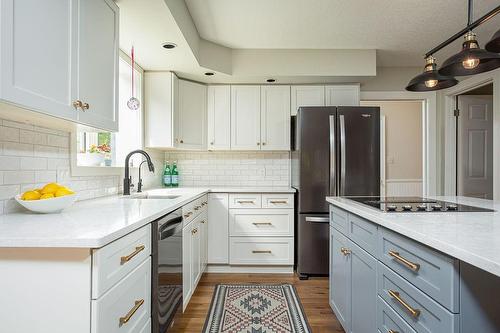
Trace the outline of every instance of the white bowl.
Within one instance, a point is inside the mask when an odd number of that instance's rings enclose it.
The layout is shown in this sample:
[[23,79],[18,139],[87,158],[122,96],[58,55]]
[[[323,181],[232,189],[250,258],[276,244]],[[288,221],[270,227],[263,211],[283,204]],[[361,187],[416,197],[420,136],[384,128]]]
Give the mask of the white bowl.
[[36,200],[22,200],[20,195],[15,196],[15,200],[21,205],[27,209],[33,212],[42,213],[57,213],[70,206],[75,202],[77,198],[76,194],[69,195],[58,197],[46,199]]

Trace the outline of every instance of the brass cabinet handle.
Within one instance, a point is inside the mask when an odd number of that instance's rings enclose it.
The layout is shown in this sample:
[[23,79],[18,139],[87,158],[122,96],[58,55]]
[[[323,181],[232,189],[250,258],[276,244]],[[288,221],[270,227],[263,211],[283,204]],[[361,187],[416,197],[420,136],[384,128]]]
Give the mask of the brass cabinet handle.
[[400,262],[413,271],[417,273],[420,268],[420,264],[414,263],[404,258],[405,257],[400,256],[399,252],[397,252],[392,250],[388,252],[388,254]]
[[82,108],[83,104],[83,102],[79,100],[77,100],[72,103],[72,104],[75,109]]
[[252,253],[257,254],[270,254],[273,252],[270,250],[253,250]]
[[271,200],[270,203],[273,204],[288,204],[288,201],[284,200]]
[[191,231],[192,235],[196,234],[198,231],[198,229],[196,228]]
[[134,307],[123,317],[120,317],[119,320],[119,326],[121,326],[127,323],[137,311],[144,303],[144,299],[139,299],[141,300],[136,300],[135,303]]
[[204,224],[205,222],[205,220],[202,220],[201,223]]
[[403,300],[400,296],[399,292],[392,290],[388,290],[389,295],[397,301],[407,310],[409,314],[415,318],[418,318],[420,314],[420,310],[412,308],[412,307]]
[[190,217],[193,213],[191,212],[187,212],[189,213],[184,214],[185,219],[186,218]]
[[184,142],[181,138],[180,143],[184,143]]
[[345,256],[349,255],[350,253],[351,255],[351,250],[347,248],[343,247],[341,247],[340,252]]
[[262,145],[266,145],[265,141],[264,143],[263,141]]
[[239,200],[236,202],[242,204],[249,203],[253,204],[255,202],[252,200]]
[[214,145],[214,144],[213,140],[211,143],[210,141],[210,145]]
[[390,330],[389,328],[388,333],[400,333],[397,331],[395,331],[391,329]]
[[258,147],[260,144],[260,142],[257,142]]
[[126,256],[122,256],[121,259],[121,265],[122,265],[129,261],[138,254],[145,249],[145,246],[143,245],[139,245],[141,246],[137,246],[134,251],[130,254]]
[[272,225],[272,223],[268,222],[253,222],[255,223],[251,223],[256,226],[261,225]]
[[83,111],[88,110],[90,107],[91,106],[87,103],[83,103],[81,107]]
[[203,206],[198,205],[200,206],[195,206],[194,209],[195,210],[197,211],[198,210]]

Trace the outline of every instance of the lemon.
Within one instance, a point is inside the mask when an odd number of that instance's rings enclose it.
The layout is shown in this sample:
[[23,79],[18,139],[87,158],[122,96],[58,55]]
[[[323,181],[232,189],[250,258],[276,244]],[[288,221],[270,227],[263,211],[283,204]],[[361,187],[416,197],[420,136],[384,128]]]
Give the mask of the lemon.
[[46,194],[42,194],[40,197],[41,200],[46,199],[54,198],[54,194],[50,193],[44,193]]
[[69,195],[74,194],[74,192],[66,188],[59,188],[55,193],[55,197],[59,197]]
[[48,183],[42,188],[41,193],[42,194],[50,193],[55,194],[60,187],[60,185],[56,183]]
[[39,200],[41,196],[40,193],[39,193],[35,191],[26,191],[22,196],[22,200],[30,201],[33,200]]

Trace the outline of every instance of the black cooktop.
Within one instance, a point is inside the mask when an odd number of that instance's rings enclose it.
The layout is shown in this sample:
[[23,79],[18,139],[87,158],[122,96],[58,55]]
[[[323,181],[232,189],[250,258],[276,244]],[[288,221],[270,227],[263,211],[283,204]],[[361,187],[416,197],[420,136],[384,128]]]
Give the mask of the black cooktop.
[[346,197],[346,198],[372,207],[387,212],[415,212],[419,213],[430,212],[494,212],[494,210],[479,207],[471,206],[439,200],[416,197],[381,197],[373,196],[371,197]]

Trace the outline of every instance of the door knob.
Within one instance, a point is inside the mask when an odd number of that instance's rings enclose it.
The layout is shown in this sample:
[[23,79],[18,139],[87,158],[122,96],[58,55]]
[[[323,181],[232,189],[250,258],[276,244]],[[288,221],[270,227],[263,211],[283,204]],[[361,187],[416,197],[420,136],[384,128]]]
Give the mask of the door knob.
[[72,103],[74,107],[74,108],[79,109],[77,108],[82,108],[83,104],[82,101],[78,100],[77,100]]
[[83,103],[81,107],[83,110],[88,110],[90,106],[88,103]]

